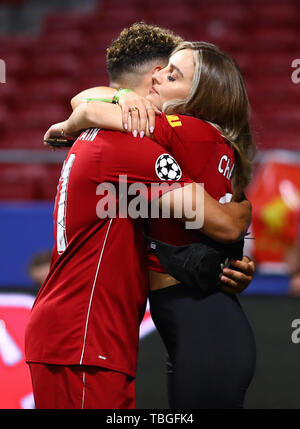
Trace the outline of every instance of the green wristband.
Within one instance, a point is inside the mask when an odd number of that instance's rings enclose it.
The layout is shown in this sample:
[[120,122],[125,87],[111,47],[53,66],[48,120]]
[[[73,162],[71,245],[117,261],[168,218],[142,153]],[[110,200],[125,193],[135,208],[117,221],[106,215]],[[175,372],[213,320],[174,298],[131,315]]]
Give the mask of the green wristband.
[[117,105],[119,101],[119,97],[123,94],[127,92],[132,92],[132,90],[130,89],[123,89],[121,88],[117,90],[113,98],[113,103],[117,103]]
[[114,101],[114,99],[100,98],[87,98],[83,100],[83,101],[87,102],[96,101],[100,101],[109,103],[113,103]]

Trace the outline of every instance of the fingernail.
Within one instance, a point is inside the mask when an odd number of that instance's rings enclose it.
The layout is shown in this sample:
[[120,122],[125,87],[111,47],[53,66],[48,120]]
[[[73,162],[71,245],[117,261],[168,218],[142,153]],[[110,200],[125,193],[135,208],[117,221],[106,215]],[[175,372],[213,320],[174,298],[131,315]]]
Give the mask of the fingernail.
[[150,133],[152,134],[154,131],[154,127],[152,125],[150,128]]
[[134,130],[133,132],[133,136],[136,137],[137,137],[138,132],[136,131],[138,130]]
[[126,123],[125,122],[124,127],[127,131],[128,127],[128,124]]
[[145,131],[141,131],[140,134],[140,138],[143,138],[145,133],[143,132]]

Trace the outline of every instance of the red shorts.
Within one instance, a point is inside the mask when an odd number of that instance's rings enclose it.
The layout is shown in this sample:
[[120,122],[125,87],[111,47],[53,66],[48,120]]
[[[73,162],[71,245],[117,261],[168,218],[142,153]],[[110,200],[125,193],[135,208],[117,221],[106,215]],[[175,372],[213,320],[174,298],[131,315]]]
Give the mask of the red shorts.
[[34,363],[30,363],[30,368],[36,409],[134,409],[136,405],[135,402],[135,380],[131,377],[123,373],[99,367],[76,365],[65,366],[61,365],[53,365]]

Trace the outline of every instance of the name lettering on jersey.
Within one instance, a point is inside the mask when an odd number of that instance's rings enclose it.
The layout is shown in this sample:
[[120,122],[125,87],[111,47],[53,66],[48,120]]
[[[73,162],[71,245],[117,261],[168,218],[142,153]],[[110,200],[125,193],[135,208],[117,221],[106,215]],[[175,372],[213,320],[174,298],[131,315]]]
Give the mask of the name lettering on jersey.
[[166,117],[168,121],[171,126],[171,127],[175,127],[182,126],[182,122],[181,122],[179,117],[175,115],[166,115]]
[[97,135],[101,128],[90,128],[83,132],[79,138],[79,140],[89,141],[93,141]]
[[218,171],[225,177],[229,180],[230,180],[233,170],[234,166],[234,162],[226,155],[223,155],[220,159],[220,161],[218,167]]

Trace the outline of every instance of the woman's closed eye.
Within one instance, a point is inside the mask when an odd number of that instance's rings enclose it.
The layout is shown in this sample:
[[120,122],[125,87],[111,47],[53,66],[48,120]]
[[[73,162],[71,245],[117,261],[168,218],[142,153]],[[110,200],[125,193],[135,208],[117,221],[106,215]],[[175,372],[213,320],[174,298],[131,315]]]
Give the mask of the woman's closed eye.
[[169,76],[168,74],[167,79],[172,82],[176,80],[175,78],[170,75]]

